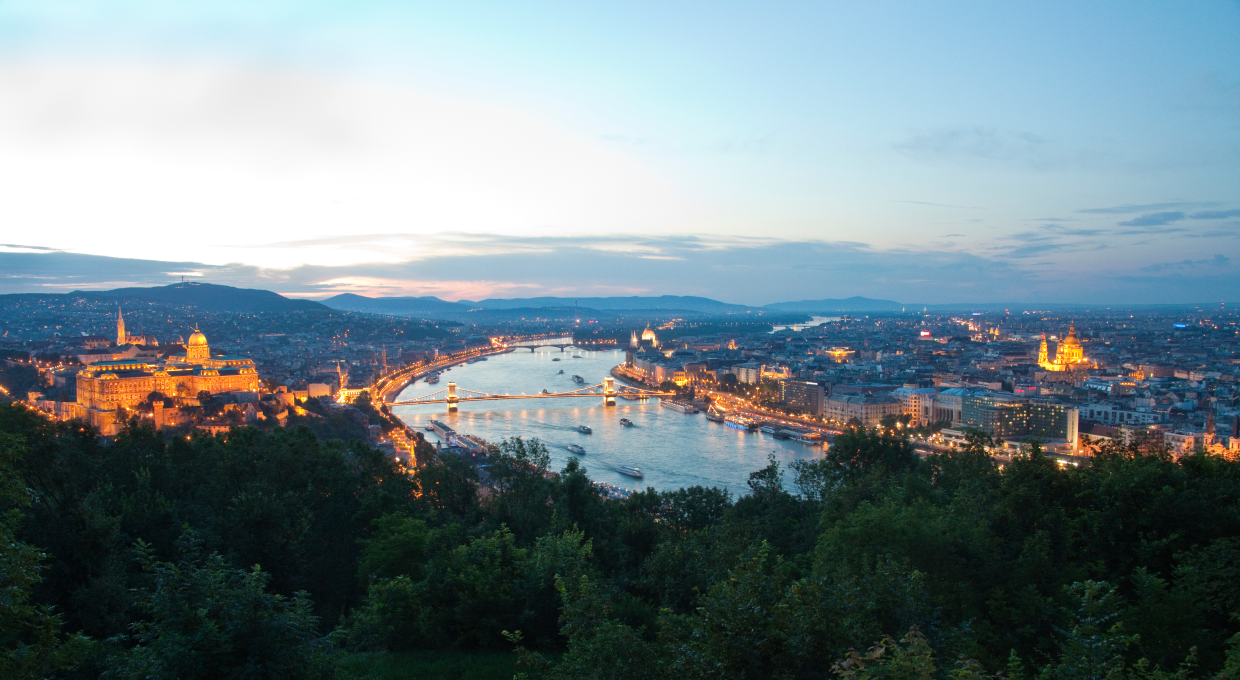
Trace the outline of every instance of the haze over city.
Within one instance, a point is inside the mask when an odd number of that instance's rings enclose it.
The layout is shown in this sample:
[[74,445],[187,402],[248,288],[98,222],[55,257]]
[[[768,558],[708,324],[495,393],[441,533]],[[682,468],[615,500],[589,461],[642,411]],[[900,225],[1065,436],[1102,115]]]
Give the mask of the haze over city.
[[696,295],[747,305],[859,295],[915,303],[1214,303],[1240,294],[1240,6],[1234,2],[999,5],[991,3],[633,3],[612,7],[559,3],[471,3],[13,2],[0,4],[1,293],[160,285],[187,278],[321,300],[344,291],[373,296],[436,296],[446,300],[545,296]]

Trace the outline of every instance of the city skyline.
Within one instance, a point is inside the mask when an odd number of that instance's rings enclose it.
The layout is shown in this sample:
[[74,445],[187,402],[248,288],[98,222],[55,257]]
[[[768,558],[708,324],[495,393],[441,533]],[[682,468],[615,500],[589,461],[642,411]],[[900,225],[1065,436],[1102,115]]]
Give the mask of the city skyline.
[[928,303],[1206,303],[1240,295],[1240,42],[1240,6],[1222,2],[1176,7],[1053,4],[1036,7],[777,4],[755,11],[742,5],[628,5],[623,11],[564,6],[413,8],[375,1],[342,8],[292,3],[44,3],[0,6],[0,176],[6,189],[0,293],[165,285],[182,277],[318,299],[346,291],[371,296],[435,296],[446,300],[543,296],[698,295],[746,305],[855,296]]

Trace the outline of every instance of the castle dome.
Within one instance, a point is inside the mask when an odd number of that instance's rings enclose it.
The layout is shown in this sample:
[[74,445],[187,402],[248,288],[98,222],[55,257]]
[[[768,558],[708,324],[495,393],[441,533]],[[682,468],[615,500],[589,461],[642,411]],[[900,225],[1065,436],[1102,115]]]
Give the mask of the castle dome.
[[187,341],[187,346],[205,346],[208,344],[205,335],[196,328]]

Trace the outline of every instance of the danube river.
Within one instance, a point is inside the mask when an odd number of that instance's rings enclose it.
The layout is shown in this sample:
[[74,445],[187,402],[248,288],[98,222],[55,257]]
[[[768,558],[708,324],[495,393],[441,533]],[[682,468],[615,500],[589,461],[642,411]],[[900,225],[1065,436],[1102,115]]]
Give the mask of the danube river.
[[[629,489],[656,488],[665,490],[698,485],[726,488],[736,494],[748,493],[748,474],[765,466],[771,452],[783,463],[822,455],[822,448],[774,438],[764,433],[742,431],[706,419],[703,414],[685,414],[659,405],[657,398],[643,402],[618,399],[616,407],[604,407],[600,397],[463,402],[458,413],[448,414],[444,404],[393,406],[393,413],[418,430],[432,417],[448,424],[459,433],[477,435],[494,444],[507,437],[537,438],[547,446],[555,470],[563,467],[569,457],[579,458],[592,479]],[[444,390],[450,380],[465,389],[496,394],[536,394],[544,390],[563,392],[602,382],[612,367],[624,361],[624,352],[540,349],[532,353],[525,349],[489,357],[487,361],[457,366],[443,373],[437,385],[420,380],[402,390],[397,401]],[[634,479],[613,471],[621,465],[641,468],[645,479]],[[580,457],[567,451],[567,444],[581,445],[587,452]],[[580,424],[592,428],[592,435],[578,432]],[[574,373],[586,380],[581,386],[572,381]],[[621,426],[620,418],[633,420],[633,427]],[[429,441],[436,441],[436,434],[424,431]]]

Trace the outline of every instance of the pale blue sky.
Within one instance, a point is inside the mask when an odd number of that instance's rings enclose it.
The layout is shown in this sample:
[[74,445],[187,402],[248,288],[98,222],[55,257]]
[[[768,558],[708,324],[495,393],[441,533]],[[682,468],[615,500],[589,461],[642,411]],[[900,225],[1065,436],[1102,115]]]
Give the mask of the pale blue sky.
[[[1240,286],[1240,25],[1240,3],[623,3],[159,2],[0,2],[0,215],[5,243],[103,255],[233,266],[273,285],[294,280],[318,295],[337,290],[470,297],[619,292],[711,295],[749,304],[855,294],[928,302],[1055,297],[1057,301],[1140,301],[1156,290],[1166,301],[1237,297]],[[921,251],[928,262],[974,262],[993,278],[968,288],[915,264]],[[507,262],[515,247],[555,270],[598,261],[570,280]],[[761,259],[744,277],[718,263],[744,252]],[[780,271],[791,253],[829,253]],[[638,279],[612,274],[625,260],[645,273]],[[685,249],[686,237],[710,248]]]

